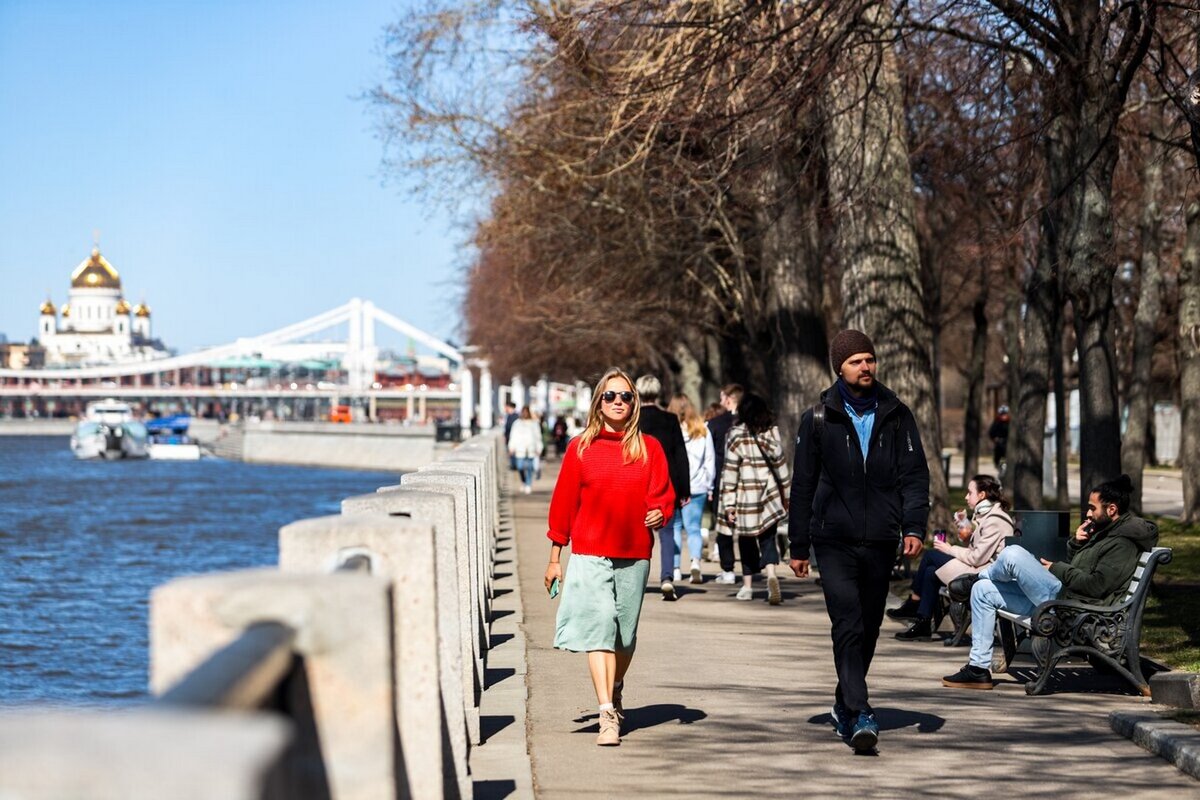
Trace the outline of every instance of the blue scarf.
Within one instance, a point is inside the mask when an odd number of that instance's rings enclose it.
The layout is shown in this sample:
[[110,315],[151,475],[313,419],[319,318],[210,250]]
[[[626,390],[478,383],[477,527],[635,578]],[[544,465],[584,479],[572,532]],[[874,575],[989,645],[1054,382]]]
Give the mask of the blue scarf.
[[873,386],[869,393],[862,397],[857,397],[850,392],[843,379],[839,377],[836,385],[843,401],[852,408],[860,416],[870,411],[875,410],[878,404],[878,400],[877,393]]

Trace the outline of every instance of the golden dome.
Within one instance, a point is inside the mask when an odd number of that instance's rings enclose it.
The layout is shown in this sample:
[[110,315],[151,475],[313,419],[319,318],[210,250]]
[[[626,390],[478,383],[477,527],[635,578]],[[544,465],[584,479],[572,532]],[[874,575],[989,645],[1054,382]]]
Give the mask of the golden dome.
[[115,312],[118,315],[129,315],[131,307],[129,303],[123,298],[121,298],[116,305]]
[[40,314],[45,315],[54,315],[56,312],[56,308],[49,298],[40,306]]
[[94,288],[119,289],[121,284],[118,272],[112,266],[100,253],[99,248],[93,248],[91,256],[80,264],[71,275],[71,288]]
[[65,318],[69,318],[70,314],[70,305],[65,303],[62,309],[62,316],[65,320]]
[[151,310],[149,306],[144,303],[139,303],[134,310],[135,316],[144,318],[150,316]]

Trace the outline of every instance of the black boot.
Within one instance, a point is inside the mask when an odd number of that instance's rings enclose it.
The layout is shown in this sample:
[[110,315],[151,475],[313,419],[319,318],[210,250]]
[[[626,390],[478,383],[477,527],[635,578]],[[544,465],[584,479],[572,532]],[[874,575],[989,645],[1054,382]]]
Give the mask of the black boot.
[[948,593],[951,599],[956,602],[969,603],[972,589],[975,583],[981,579],[977,573],[968,573],[952,579],[947,587]]
[[932,624],[929,618],[918,617],[907,630],[898,632],[894,634],[895,638],[900,640],[909,641],[921,639],[928,639],[932,637]]
[[919,605],[919,601],[908,597],[900,606],[886,611],[886,615],[891,619],[896,620],[911,620],[917,618],[917,613]]

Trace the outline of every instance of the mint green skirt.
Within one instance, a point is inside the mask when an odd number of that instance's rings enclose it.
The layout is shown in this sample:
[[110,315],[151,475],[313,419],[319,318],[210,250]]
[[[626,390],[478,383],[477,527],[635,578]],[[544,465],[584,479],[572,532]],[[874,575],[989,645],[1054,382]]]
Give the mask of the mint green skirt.
[[556,623],[555,648],[574,652],[611,651],[631,652],[635,649],[637,628],[650,566],[649,559],[612,559],[600,556],[572,555],[566,566]]

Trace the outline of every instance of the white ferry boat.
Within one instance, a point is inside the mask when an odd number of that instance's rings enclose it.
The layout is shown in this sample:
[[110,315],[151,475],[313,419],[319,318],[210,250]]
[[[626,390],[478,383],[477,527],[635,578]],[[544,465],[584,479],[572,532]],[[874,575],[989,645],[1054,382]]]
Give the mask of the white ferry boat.
[[202,456],[200,445],[186,434],[190,425],[190,415],[176,415],[174,416],[148,420],[146,426],[150,434],[149,455],[150,459],[167,460],[199,460]]
[[70,441],[71,448],[77,458],[112,460],[126,458],[144,458],[148,456],[148,434],[144,425],[133,418],[132,408],[126,403],[112,399],[88,403],[84,419],[78,423]]

